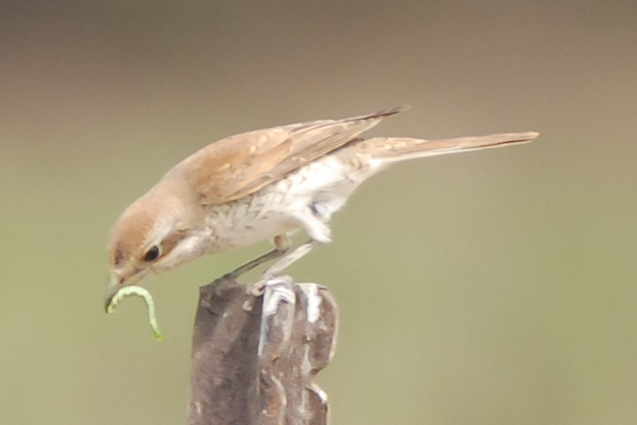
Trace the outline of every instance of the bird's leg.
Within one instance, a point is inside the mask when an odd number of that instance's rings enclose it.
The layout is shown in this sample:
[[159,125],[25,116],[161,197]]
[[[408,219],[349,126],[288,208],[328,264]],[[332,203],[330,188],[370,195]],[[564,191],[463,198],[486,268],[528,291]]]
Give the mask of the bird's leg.
[[294,250],[286,255],[266,270],[258,281],[248,287],[246,293],[255,296],[259,296],[263,294],[263,291],[268,281],[276,276],[281,274],[286,268],[312,251],[313,248],[321,243],[312,239],[307,242],[299,246]]
[[320,243],[314,240],[310,240],[299,246],[294,250],[286,255],[266,270],[262,276],[262,280],[267,280],[282,273],[285,269],[298,260],[302,258],[310,252]]
[[275,248],[271,251],[247,263],[224,275],[223,278],[232,279],[234,280],[243,274],[267,262],[284,256],[290,249],[292,243],[289,237],[284,234],[275,236],[274,240]]
[[[330,212],[326,205],[319,203],[313,203],[302,212],[295,217],[299,223],[299,227],[305,229],[310,237],[310,240],[288,253],[291,243],[289,237],[285,236],[285,239],[280,241],[286,249],[274,256],[270,256],[271,253],[266,254],[268,260],[274,258],[282,257],[264,272],[259,280],[254,284],[248,287],[246,293],[256,296],[260,296],[262,294],[267,282],[274,277],[281,274],[286,268],[312,251],[312,249],[318,245],[330,242],[330,230],[326,223],[329,218]],[[279,244],[275,237],[275,243],[279,248]],[[264,263],[257,258],[258,264]]]

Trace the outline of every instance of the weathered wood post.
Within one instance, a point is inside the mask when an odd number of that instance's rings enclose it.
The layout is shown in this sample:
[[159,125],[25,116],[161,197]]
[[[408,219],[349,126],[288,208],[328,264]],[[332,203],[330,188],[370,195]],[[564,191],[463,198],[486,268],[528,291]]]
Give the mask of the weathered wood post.
[[230,279],[221,278],[209,285],[201,287],[194,329],[192,354],[191,395],[188,416],[188,425],[304,425],[322,425],[328,423],[328,407],[326,394],[314,382],[315,375],[328,364],[334,354],[338,323],[338,313],[335,300],[326,288],[313,283],[295,284],[288,275],[269,281],[262,296],[256,298],[245,293],[245,287]]

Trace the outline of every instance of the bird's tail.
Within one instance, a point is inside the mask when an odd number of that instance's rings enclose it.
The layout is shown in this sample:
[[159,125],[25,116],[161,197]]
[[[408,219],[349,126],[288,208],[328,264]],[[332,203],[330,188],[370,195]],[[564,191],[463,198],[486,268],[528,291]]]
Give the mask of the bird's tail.
[[357,147],[358,154],[366,154],[373,158],[386,163],[411,159],[441,155],[459,152],[470,151],[531,142],[539,135],[535,132],[524,132],[520,133],[506,133],[482,136],[432,140],[428,140],[409,138],[372,138],[360,141]]

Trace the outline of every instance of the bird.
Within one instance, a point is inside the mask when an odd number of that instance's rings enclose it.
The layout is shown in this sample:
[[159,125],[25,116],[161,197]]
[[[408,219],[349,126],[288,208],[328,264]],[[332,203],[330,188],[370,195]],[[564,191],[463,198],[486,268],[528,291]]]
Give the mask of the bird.
[[[110,277],[107,290],[106,307],[120,289],[137,284],[150,275],[162,273],[202,256],[247,246],[270,238],[274,243],[273,250],[227,274],[236,277],[264,263],[279,259],[263,273],[259,282],[280,274],[286,268],[316,247],[331,242],[330,221],[334,213],[341,209],[357,187],[370,177],[394,164],[413,159],[526,143],[539,136],[536,132],[502,133],[482,136],[429,140],[405,137],[364,137],[360,136],[384,119],[405,110],[405,106],[370,114],[342,119],[313,121],[252,131],[227,137],[206,146],[172,167],[157,183],[122,212],[111,231],[107,249]],[[293,250],[290,235],[302,229],[310,239]],[[258,295],[260,287],[255,286],[253,293]]]

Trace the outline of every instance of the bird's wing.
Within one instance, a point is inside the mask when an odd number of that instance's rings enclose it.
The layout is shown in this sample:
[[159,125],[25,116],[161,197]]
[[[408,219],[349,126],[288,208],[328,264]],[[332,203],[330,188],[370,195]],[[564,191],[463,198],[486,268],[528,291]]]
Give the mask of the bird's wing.
[[308,163],[342,146],[377,124],[384,118],[399,112],[405,108],[400,107],[368,115],[338,120],[326,120],[295,124],[249,132],[228,137],[207,146],[184,160],[170,171],[183,174],[189,185],[206,204],[222,204],[248,195]]

